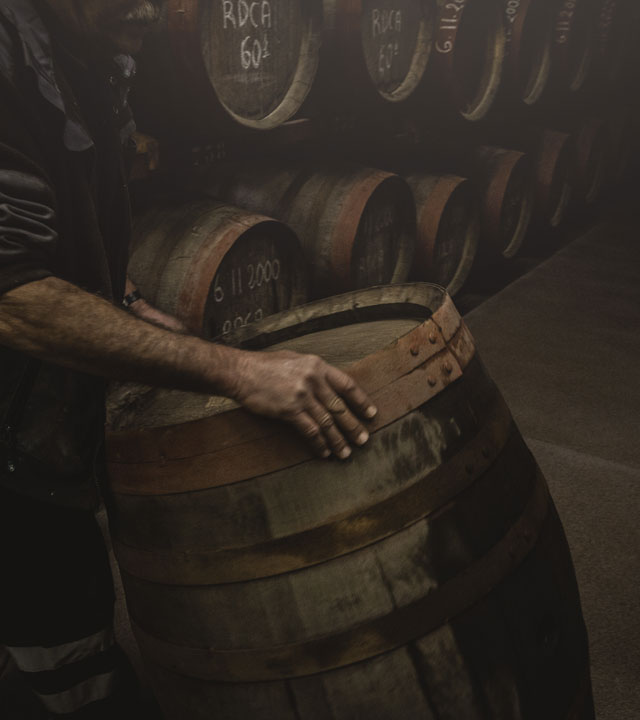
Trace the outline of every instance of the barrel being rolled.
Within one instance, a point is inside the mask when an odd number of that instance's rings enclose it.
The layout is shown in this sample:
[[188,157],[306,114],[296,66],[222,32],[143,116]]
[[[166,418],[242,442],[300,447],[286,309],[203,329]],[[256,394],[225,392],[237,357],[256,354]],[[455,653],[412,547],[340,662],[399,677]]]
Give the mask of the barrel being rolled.
[[413,192],[417,210],[417,239],[415,260],[411,275],[414,280],[433,282],[447,289],[452,297],[461,289],[470,274],[477,251],[479,230],[476,205],[471,183],[467,179],[452,175],[431,175],[424,173],[414,173],[404,176]]
[[279,222],[204,198],[181,202],[168,202],[137,218],[134,228],[134,238],[128,273],[146,299],[160,309],[181,319],[193,333],[210,338],[226,335],[233,330],[305,302],[307,298],[307,279],[305,265],[299,242],[291,230]]
[[552,6],[544,0],[504,0],[506,35],[505,63],[503,70],[503,95],[506,100],[523,102],[528,105],[536,103],[544,92],[550,75],[553,19]]
[[506,41],[503,6],[500,0],[438,0],[439,14],[434,43],[435,57],[433,61],[433,73],[438,84],[452,100],[456,108],[465,119],[475,121],[482,119],[492,107],[500,85]]
[[206,191],[214,197],[275,217],[289,225],[300,239],[306,256],[313,297],[320,297],[379,284],[402,282],[408,278],[415,247],[415,207],[410,190],[404,180],[394,174],[374,169],[341,165],[314,169],[295,167],[279,168],[253,165],[249,167],[220,167],[212,172],[206,184]]
[[254,325],[244,337],[244,348],[283,348],[316,353],[351,372],[379,407],[370,442],[345,463],[316,460],[290,428],[253,416],[219,398],[157,390],[122,421],[113,415],[108,448],[113,507],[112,528],[133,626],[167,720],[201,719],[310,720],[424,718],[538,720],[542,718],[593,720],[586,633],[567,542],[544,480],[497,390],[478,359],[473,341],[450,300],[434,285],[380,287],[317,303]]
[[322,0],[228,0],[217,2],[202,0],[167,0],[159,30],[149,38],[140,61],[140,69],[134,105],[143,129],[168,138],[181,129],[204,139],[219,132],[226,116],[253,129],[271,129],[290,119],[301,107],[315,78],[319,60],[322,19]]

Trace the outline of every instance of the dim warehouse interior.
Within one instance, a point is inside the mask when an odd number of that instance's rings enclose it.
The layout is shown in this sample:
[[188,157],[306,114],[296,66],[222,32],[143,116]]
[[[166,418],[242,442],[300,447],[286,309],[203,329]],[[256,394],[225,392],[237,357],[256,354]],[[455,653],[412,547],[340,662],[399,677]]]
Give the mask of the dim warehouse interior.
[[[85,0],[0,0],[0,523],[3,573],[0,627],[0,719],[145,720],[635,720],[640,717],[640,523],[640,50],[640,4],[632,0]],[[69,424],[79,449],[60,439]]]

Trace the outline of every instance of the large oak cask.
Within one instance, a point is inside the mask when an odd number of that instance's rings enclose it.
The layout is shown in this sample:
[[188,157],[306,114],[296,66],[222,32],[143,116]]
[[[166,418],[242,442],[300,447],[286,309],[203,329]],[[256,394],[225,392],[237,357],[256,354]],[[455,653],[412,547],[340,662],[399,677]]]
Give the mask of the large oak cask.
[[410,189],[399,176],[375,169],[345,164],[313,167],[262,165],[243,166],[220,166],[211,173],[205,185],[206,191],[212,196],[248,209],[270,215],[289,225],[300,239],[305,253],[313,297],[322,297],[368,286],[407,281],[415,248],[415,207]]
[[322,0],[167,0],[159,30],[147,39],[139,65],[139,74],[133,102],[141,129],[176,142],[180,131],[193,140],[217,135],[231,124],[230,120],[254,129],[271,129],[290,119],[301,107],[312,85],[318,68],[322,22]]
[[302,251],[296,235],[282,223],[232,206],[227,206],[205,197],[186,200],[166,201],[136,218],[128,274],[146,299],[160,309],[181,319],[192,332],[207,338],[214,338],[271,315],[304,303],[308,295],[307,275]]
[[257,720],[404,720],[409,717],[430,720],[593,720],[587,641],[569,549],[545,482],[499,393],[482,366],[469,333],[449,298],[437,287],[424,284],[370,289],[310,305],[250,327],[240,343],[250,349],[284,348],[317,353],[352,373],[379,406],[370,442],[345,463],[316,460],[289,427],[252,416],[221,398],[154,390],[122,416],[113,415],[108,447],[113,508],[112,527],[133,626],[167,720],[238,720],[251,717]]

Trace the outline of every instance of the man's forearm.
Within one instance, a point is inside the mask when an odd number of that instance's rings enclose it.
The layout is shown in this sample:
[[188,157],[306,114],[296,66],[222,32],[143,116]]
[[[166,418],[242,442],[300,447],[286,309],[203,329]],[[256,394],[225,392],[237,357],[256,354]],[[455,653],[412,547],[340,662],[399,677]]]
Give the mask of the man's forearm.
[[101,299],[57,278],[52,277],[21,286],[0,297],[0,344],[72,369],[113,379],[127,380],[193,391],[216,393],[233,397],[235,393],[233,368],[241,352],[192,337],[173,333],[147,323]]

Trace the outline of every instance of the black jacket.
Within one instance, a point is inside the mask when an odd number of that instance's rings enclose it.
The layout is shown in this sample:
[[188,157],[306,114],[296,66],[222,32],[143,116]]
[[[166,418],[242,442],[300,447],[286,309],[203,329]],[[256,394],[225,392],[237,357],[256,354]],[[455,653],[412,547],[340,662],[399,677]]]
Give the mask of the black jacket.
[[[66,40],[56,43],[62,32],[36,0],[3,0],[0,10],[0,295],[17,286],[54,275],[119,304],[123,294],[130,233],[130,214],[123,149],[132,153],[133,122],[127,105],[128,83],[134,72],[133,59],[122,56],[103,66],[88,66],[74,57]],[[29,358],[0,345],[0,484],[39,498],[75,504],[74,489],[84,492],[103,433],[104,381]]]

